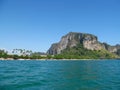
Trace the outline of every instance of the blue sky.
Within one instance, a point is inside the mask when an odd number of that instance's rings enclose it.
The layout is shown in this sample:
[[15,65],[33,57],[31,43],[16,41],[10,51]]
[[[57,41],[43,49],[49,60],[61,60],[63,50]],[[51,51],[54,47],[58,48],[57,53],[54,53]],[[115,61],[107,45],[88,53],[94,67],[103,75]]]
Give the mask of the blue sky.
[[59,41],[61,37],[69,32],[79,32],[90,33],[95,35],[98,36],[100,42],[106,42],[112,45],[119,44],[120,44],[120,0],[0,0],[0,48],[12,49],[15,48],[29,49],[35,51],[47,51],[51,44]]

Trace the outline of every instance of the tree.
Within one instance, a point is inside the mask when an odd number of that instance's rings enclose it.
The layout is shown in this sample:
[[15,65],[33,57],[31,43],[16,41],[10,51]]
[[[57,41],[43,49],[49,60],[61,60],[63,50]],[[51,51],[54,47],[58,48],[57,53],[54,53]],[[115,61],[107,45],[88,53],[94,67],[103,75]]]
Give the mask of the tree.
[[17,55],[13,55],[13,59],[17,60],[18,58],[19,60],[19,56]]

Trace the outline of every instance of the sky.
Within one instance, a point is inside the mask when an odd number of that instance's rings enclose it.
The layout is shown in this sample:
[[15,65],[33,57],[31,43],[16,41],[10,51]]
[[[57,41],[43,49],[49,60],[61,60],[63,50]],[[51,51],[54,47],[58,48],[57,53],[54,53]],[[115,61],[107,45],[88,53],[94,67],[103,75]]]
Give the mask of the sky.
[[94,34],[94,35],[98,36],[99,41],[104,42],[106,42],[111,45],[120,44],[120,0],[0,0],[0,48],[11,49],[18,48],[31,50],[36,51],[46,52],[50,47],[52,43],[59,42],[61,37],[66,34],[70,32],[78,32]]

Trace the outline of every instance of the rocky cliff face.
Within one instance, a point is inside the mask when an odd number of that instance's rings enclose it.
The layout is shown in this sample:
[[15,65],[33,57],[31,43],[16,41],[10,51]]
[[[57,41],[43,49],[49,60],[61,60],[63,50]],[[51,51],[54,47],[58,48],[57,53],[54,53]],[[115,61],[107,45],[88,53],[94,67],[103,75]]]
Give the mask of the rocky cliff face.
[[118,51],[119,49],[120,51],[120,45],[116,44],[118,45],[112,46],[108,45],[107,43],[103,43],[105,47],[106,50],[112,53],[117,53]]
[[52,45],[48,51],[47,52],[47,53],[53,55],[62,53],[60,52],[62,51],[68,47],[70,48],[79,45],[77,44],[82,44],[84,48],[88,49],[89,50],[100,50],[104,49],[110,52],[115,53],[119,50],[117,49],[120,49],[120,45],[113,46],[107,45],[109,44],[99,42],[96,36],[95,36],[91,34],[81,33],[71,32],[61,38],[60,42],[53,44]]

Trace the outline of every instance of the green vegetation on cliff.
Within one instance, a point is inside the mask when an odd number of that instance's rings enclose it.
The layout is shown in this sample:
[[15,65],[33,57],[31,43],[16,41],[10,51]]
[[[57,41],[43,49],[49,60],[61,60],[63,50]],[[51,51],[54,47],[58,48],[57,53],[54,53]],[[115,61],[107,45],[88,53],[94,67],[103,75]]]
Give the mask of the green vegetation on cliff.
[[78,45],[71,48],[68,47],[61,52],[61,54],[58,54],[53,57],[56,59],[101,59],[108,58],[106,59],[116,58],[117,56],[112,53],[111,53],[106,50],[89,50],[84,48],[82,44],[78,44]]

